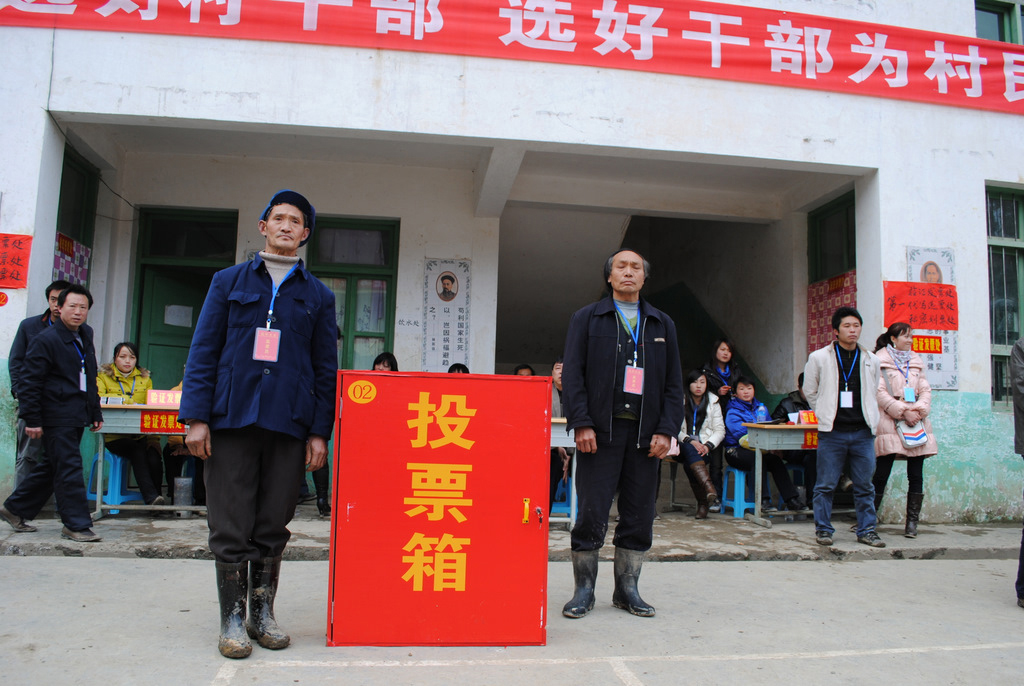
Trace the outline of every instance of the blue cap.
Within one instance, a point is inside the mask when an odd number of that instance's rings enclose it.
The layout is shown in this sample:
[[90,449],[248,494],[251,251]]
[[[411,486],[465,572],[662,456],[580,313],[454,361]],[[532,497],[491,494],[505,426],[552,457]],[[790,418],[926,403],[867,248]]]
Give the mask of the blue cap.
[[305,245],[312,234],[315,224],[315,209],[304,196],[292,190],[284,189],[277,192],[272,198],[260,216],[261,221],[266,221],[273,207],[282,204],[289,204],[296,207],[305,214],[308,219],[308,226],[310,233],[306,239],[300,242],[300,246]]

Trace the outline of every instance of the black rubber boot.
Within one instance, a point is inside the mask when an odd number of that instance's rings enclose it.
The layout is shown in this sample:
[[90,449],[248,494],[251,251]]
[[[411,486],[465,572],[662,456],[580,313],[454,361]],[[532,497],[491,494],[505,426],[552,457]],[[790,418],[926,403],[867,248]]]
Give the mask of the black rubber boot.
[[249,637],[257,641],[260,646],[267,649],[278,650],[285,648],[290,644],[290,637],[280,629],[274,616],[274,602],[278,586],[282,558],[279,556],[274,558],[265,558],[250,564],[249,575],[249,613],[245,625]]
[[573,598],[563,607],[563,616],[570,618],[582,618],[593,609],[595,602],[595,588],[598,569],[598,562],[599,550],[592,551],[572,551],[571,555],[573,564],[575,591]]
[[234,563],[215,562],[221,621],[220,634],[218,647],[221,654],[225,657],[235,659],[247,658],[253,650],[244,626],[245,621],[248,580],[248,562]]
[[642,566],[645,552],[616,547],[614,564],[615,588],[613,595],[613,607],[626,610],[634,615],[644,617],[653,617],[655,613],[655,608],[647,604],[639,595],[637,585]]
[[918,531],[918,525],[924,494],[922,493],[908,493],[907,500],[906,516],[905,531],[904,536],[908,538],[916,538]]
[[312,472],[312,477],[317,497],[316,502],[319,514],[323,517],[329,517],[331,510],[329,496],[329,470],[326,466]]

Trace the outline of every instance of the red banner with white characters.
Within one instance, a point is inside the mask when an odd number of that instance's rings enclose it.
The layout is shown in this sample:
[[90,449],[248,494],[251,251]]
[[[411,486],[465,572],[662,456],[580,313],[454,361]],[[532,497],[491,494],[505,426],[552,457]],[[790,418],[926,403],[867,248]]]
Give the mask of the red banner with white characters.
[[327,639],[328,645],[543,645],[546,638],[551,378],[494,375],[366,372],[339,371],[338,408],[332,476],[334,481]]
[[943,331],[958,330],[958,322],[959,312],[956,286],[947,284],[908,282],[897,282],[883,281],[884,299],[884,325],[887,327],[896,322],[907,322],[915,329],[925,329]]
[[414,51],[616,68],[822,90],[1024,114],[1024,47],[980,39],[803,14],[695,0],[659,0],[641,6],[622,0],[162,0],[0,0],[0,25],[219,37]]

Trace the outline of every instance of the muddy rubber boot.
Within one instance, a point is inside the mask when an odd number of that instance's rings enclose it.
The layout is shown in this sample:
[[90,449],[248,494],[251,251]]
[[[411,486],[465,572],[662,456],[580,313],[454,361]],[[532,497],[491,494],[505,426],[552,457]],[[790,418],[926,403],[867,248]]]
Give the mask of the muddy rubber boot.
[[247,658],[251,653],[252,648],[244,626],[246,611],[248,576],[248,562],[231,563],[215,562],[217,585],[220,608],[220,634],[218,647],[221,654],[225,657],[235,659]]
[[595,602],[594,594],[598,569],[598,563],[599,549],[590,551],[572,551],[571,555],[573,566],[575,585],[574,597],[563,607],[563,616],[570,618],[582,618],[593,609]]
[[702,460],[689,466],[699,486],[703,490],[708,506],[713,506],[719,503],[719,496],[710,477],[706,463]]
[[320,517],[328,517],[331,512],[328,481],[329,481],[329,471],[326,466],[312,472],[312,478],[316,494],[316,503]]
[[655,613],[655,608],[647,604],[639,595],[637,585],[642,566],[645,552],[616,547],[614,564],[615,588],[613,595],[613,607],[626,610],[634,615],[642,617],[653,617]]
[[924,494],[922,493],[908,493],[907,500],[906,516],[905,531],[904,536],[908,538],[916,538],[918,531],[918,525]]
[[290,643],[290,637],[280,629],[274,616],[274,602],[278,586],[282,558],[279,556],[274,558],[264,558],[250,564],[249,577],[249,611],[245,626],[248,636],[257,642],[261,647],[272,650],[279,650],[287,647]]

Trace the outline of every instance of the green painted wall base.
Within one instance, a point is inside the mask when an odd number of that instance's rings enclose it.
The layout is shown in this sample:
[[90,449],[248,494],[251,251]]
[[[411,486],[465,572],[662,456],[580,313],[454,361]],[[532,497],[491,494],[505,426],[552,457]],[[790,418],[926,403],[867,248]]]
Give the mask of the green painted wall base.
[[[949,523],[1020,521],[1024,516],[1022,489],[1024,482],[1024,460],[1013,452],[1013,413],[993,410],[987,393],[933,392],[931,420],[938,442],[939,454],[924,461],[925,496],[922,514],[922,522]],[[898,462],[894,465],[880,514],[883,523],[904,522],[907,482],[905,463]]]

